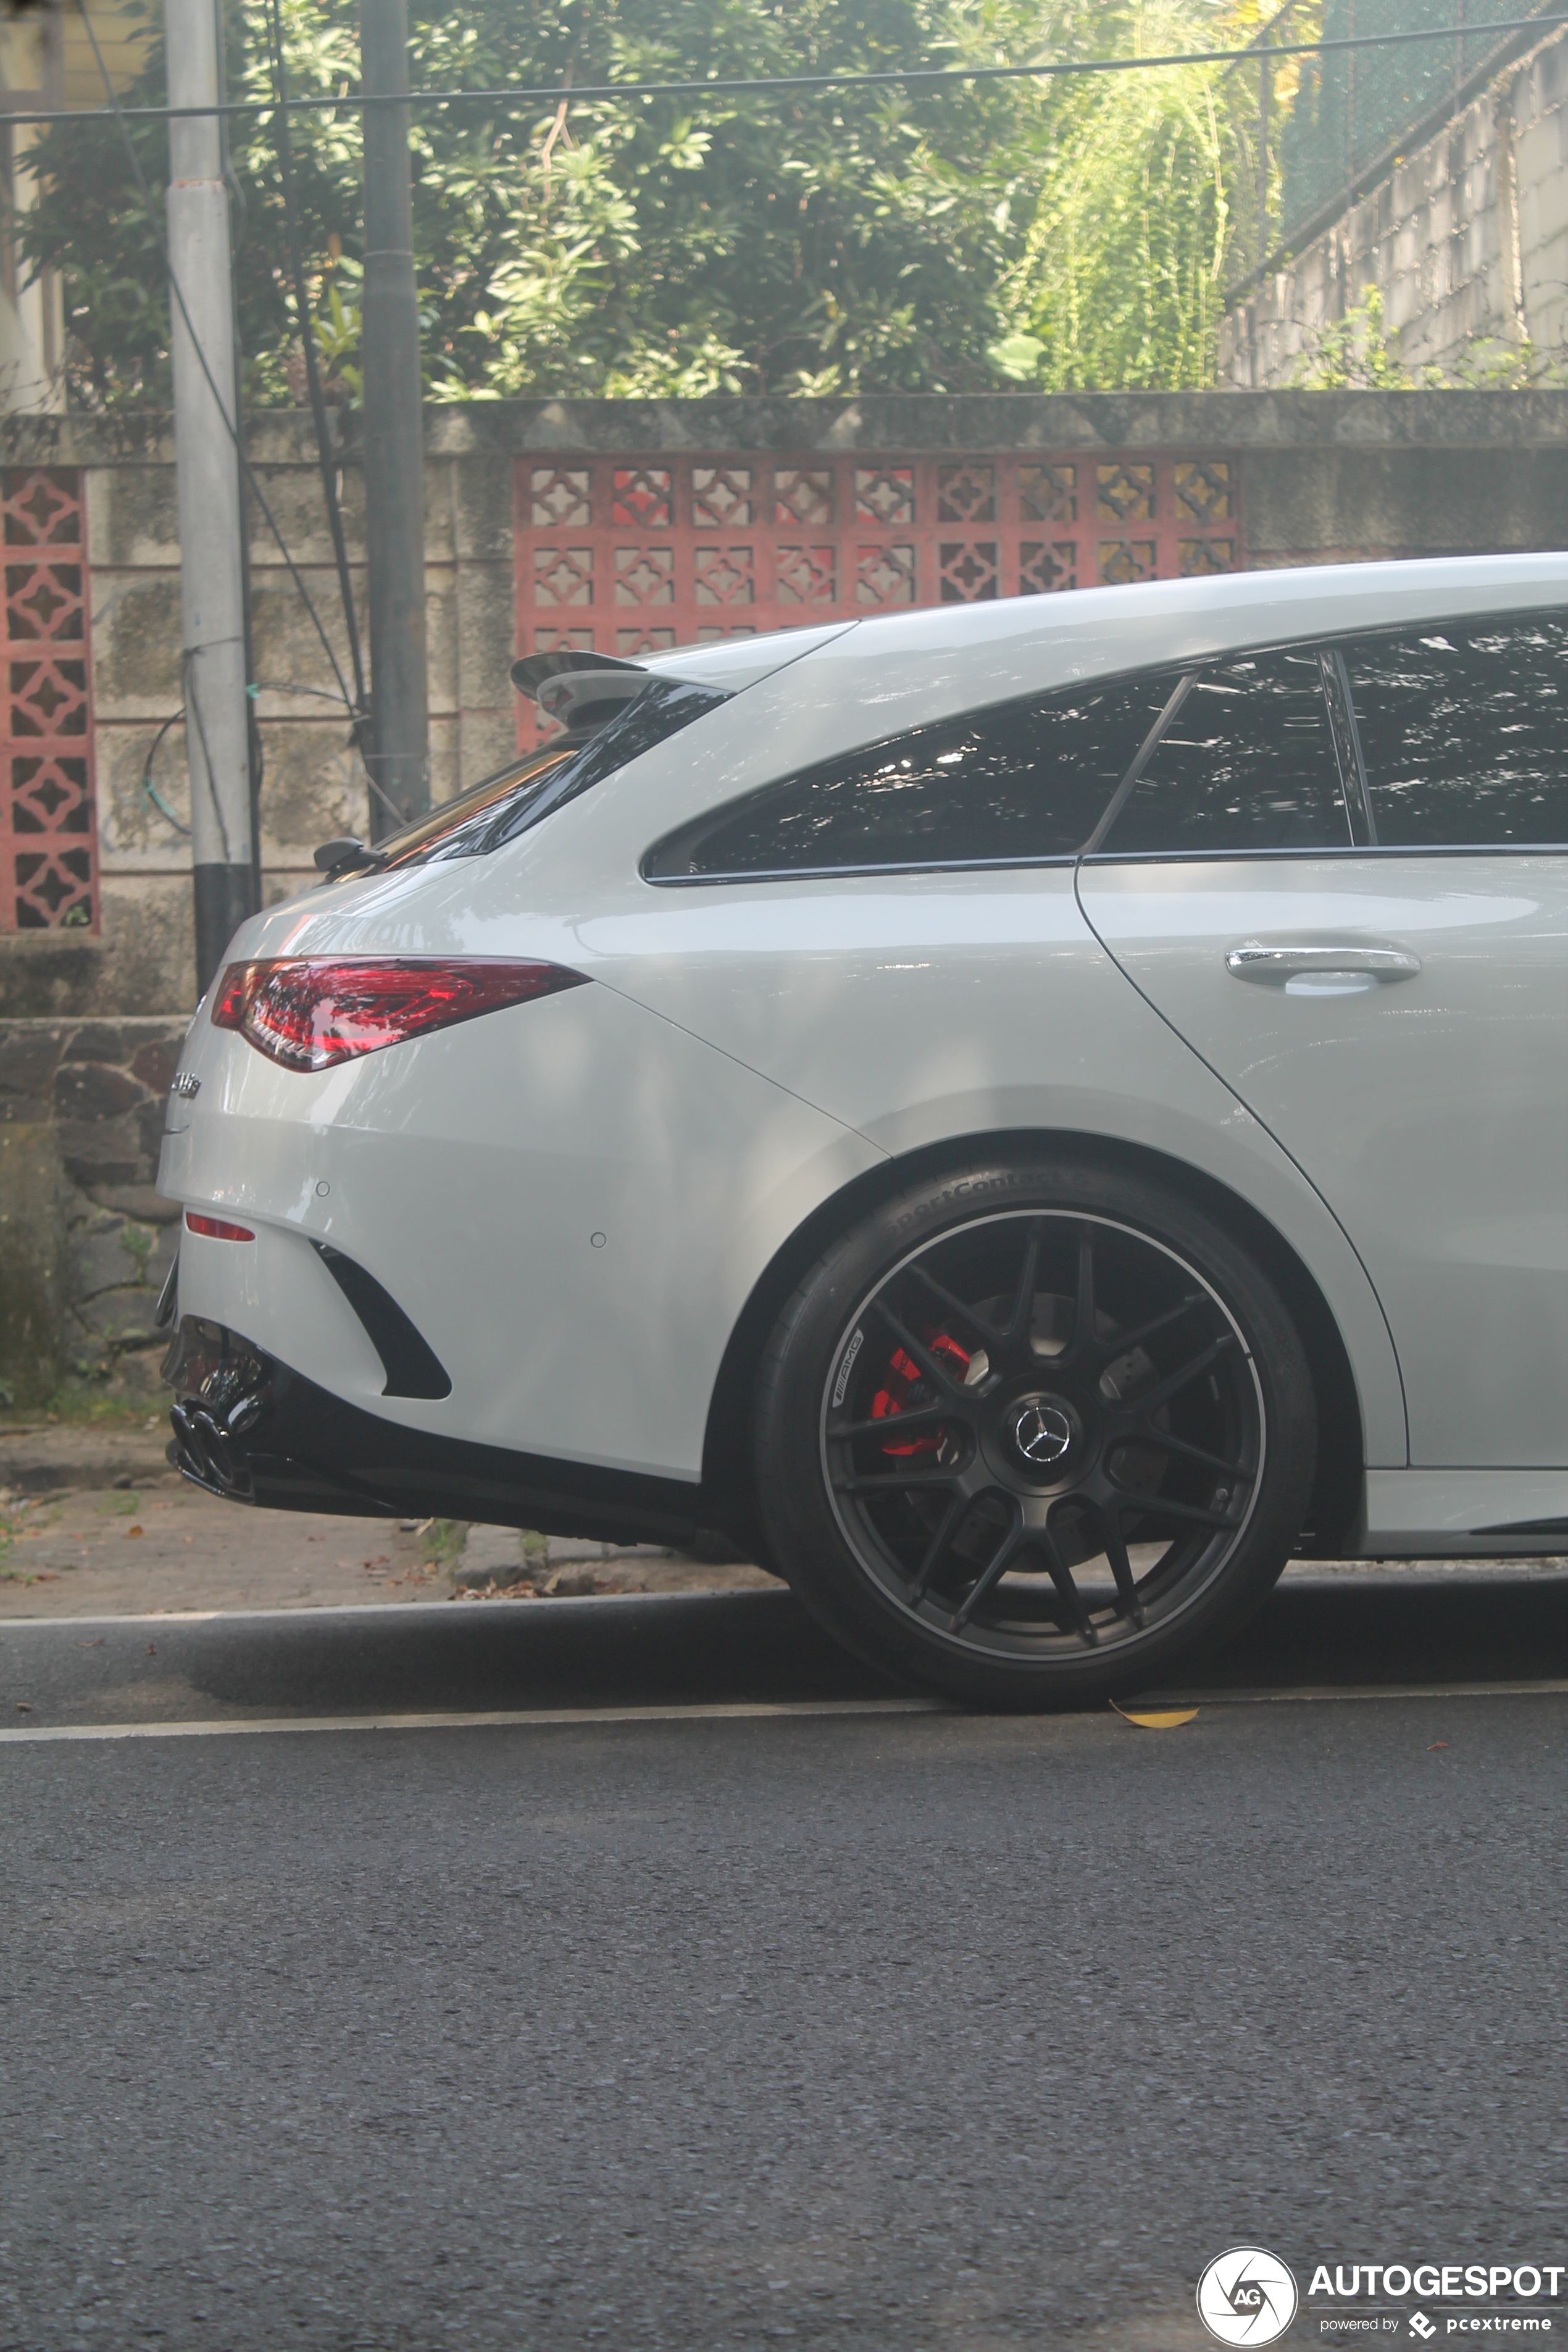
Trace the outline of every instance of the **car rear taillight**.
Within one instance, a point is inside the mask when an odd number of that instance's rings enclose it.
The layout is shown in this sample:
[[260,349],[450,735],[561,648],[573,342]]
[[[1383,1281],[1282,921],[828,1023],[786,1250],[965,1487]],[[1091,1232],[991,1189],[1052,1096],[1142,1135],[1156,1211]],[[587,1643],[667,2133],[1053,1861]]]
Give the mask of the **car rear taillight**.
[[253,1242],[256,1237],[254,1231],[240,1224],[204,1214],[187,1211],[184,1221],[187,1229],[198,1236],[230,1242]]
[[520,960],[301,957],[232,964],[216,990],[212,1024],[241,1033],[258,1050],[291,1071],[319,1071],[354,1057],[489,1012],[583,984],[586,976],[550,963]]

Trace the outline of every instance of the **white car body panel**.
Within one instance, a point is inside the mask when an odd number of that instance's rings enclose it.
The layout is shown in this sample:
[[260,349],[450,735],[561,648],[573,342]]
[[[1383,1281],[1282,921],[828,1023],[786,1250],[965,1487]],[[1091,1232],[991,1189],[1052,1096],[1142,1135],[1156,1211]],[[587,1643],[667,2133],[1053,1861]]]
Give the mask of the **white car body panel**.
[[[288,1335],[287,1360],[310,1364],[312,1377],[333,1394],[374,1410],[382,1406],[385,1372],[366,1332],[309,1242],[309,1232],[299,1226],[267,1222],[247,1202],[215,1198],[211,1205],[250,1217],[254,1241],[244,1244],[184,1231],[180,1247],[180,1285],[187,1311],[209,1317],[247,1335]],[[226,1139],[230,1154],[236,1139],[231,1129]]]
[[1406,1459],[1405,1417],[1398,1368],[1378,1298],[1342,1233],[1279,1144],[1124,982],[1077,907],[1070,866],[863,877],[853,884],[813,880],[628,894],[627,910],[576,925],[572,962],[698,1034],[896,1156],[953,1138],[1024,1130],[1094,1136],[1144,1146],[1210,1175],[1257,1206],[1310,1265],[1347,1339],[1360,1393],[1369,1460],[1400,1466]]
[[652,675],[712,686],[732,695],[786,667],[858,625],[854,621],[842,620],[750,637],[741,636],[643,656],[637,665]]
[[1368,1472],[1364,1529],[1357,1552],[1366,1557],[1525,1556],[1560,1550],[1568,1540],[1568,1473],[1495,1470]]
[[[188,1129],[165,1141],[162,1178],[170,1196],[260,1228],[258,1245],[183,1239],[181,1310],[227,1326],[348,1401],[405,1425],[554,1457],[693,1481],[700,1475],[709,1401],[723,1349],[758,1273],[816,1203],[885,1156],[847,1129],[607,989],[580,988],[310,1076],[282,1071],[237,1037],[200,1022],[184,1063],[203,1080]],[[352,1365],[332,1333],[352,1314],[309,1244],[315,1238],[341,1249],[392,1292],[453,1377],[452,1395],[437,1401],[383,1396],[384,1371],[367,1343]]]
[[[1488,1246],[1520,1294],[1540,1277],[1517,1361],[1539,1381],[1563,1323],[1568,1269],[1546,1185],[1517,1172],[1496,1198],[1497,1162],[1476,1135],[1449,1136],[1435,1196],[1466,1255],[1432,1304],[1382,1202],[1397,1118],[1386,1103],[1384,1157],[1325,1107],[1325,1087],[1303,1073],[1300,1118],[1282,1118],[1268,1035],[1237,1022],[1342,1020],[1366,1000],[1283,1000],[1226,976],[1215,942],[1292,924],[1279,890],[1215,859],[1186,887],[1167,868],[1079,868],[1099,940],[1076,900],[1071,865],[731,884],[650,886],[638,861],[672,826],[811,762],[930,721],[1062,684],[1288,641],[1568,602],[1568,557],[1526,556],[1244,575],[937,609],[660,658],[668,675],[721,682],[733,698],[493,853],[350,878],[254,919],[232,943],[234,957],[340,954],[537,957],[569,966],[594,984],[376,1053],[313,1078],[288,1073],[199,1016],[185,1061],[203,1087],[185,1128],[167,1139],[160,1182],[171,1197],[269,1228],[247,1271],[241,1244],[184,1245],[181,1310],[231,1326],[289,1363],[310,1332],[310,1378],[387,1421],[574,1461],[696,1479],[717,1366],[752,1284],[804,1218],[857,1177],[915,1148],[1007,1129],[1096,1135],[1165,1153],[1240,1193],[1297,1252],[1327,1300],[1352,1362],[1370,1471],[1364,1549],[1471,1550],[1474,1529],[1559,1517],[1563,1483],[1534,1475],[1563,1457],[1491,1427],[1465,1440],[1473,1485],[1453,1466],[1464,1397],[1444,1401],[1436,1357],[1468,1311],[1483,1382],[1496,1382],[1507,1333],[1463,1283]],[[345,1332],[310,1236],[338,1245],[392,1290],[454,1377],[440,1402],[384,1397]],[[1485,857],[1483,884],[1451,874],[1468,956],[1510,955],[1516,977],[1554,970],[1563,911],[1556,863],[1552,882],[1499,884],[1503,861]],[[1286,866],[1341,929],[1406,927],[1457,906],[1373,856]],[[1493,1020],[1485,974],[1471,996],[1451,976],[1423,1029],[1423,1155],[1465,1111],[1461,1068]],[[1524,1078],[1546,1046],[1511,1039],[1487,1075],[1493,1103],[1521,1106],[1531,1146],[1563,1171],[1563,1057],[1549,1103],[1523,1108]],[[1189,991],[1169,936],[1205,893]],[[1519,1399],[1506,1384],[1483,1386],[1479,1407],[1500,1423]],[[1300,1023],[1287,1034],[1296,1070],[1313,1061]],[[1412,1455],[1400,1363],[1419,1401]],[[1394,1086],[1373,1051],[1363,1086]],[[1357,1230],[1384,1217],[1384,1254]],[[1151,890],[1166,897],[1150,948]]]
[[[1137,987],[1253,1110],[1332,1203],[1359,1253],[1387,1314],[1405,1375],[1413,1465],[1559,1467],[1568,1459],[1568,856],[1384,853],[1322,858],[1083,865],[1079,887],[1089,921]],[[1396,980],[1349,975],[1286,985],[1237,980],[1226,967],[1226,951],[1251,941],[1394,946],[1417,957],[1420,971]]]

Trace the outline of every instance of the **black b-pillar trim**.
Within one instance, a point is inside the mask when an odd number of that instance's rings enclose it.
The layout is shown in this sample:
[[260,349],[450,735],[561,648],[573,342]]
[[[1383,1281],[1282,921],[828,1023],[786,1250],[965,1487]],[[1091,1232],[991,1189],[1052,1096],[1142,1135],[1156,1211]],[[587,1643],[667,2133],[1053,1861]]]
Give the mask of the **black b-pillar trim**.
[[311,1243],[367,1333],[382,1361],[386,1376],[383,1394],[432,1400],[445,1399],[453,1391],[450,1377],[406,1313],[372,1275],[336,1248],[318,1240]]

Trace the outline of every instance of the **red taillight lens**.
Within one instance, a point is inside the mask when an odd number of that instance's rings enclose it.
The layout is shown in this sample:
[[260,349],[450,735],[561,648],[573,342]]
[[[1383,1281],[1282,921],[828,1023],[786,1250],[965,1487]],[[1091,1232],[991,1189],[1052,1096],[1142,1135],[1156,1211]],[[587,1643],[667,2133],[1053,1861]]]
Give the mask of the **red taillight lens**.
[[237,1223],[187,1211],[184,1221],[188,1230],[200,1236],[231,1242],[253,1242],[256,1237],[252,1230]]
[[549,963],[521,960],[354,959],[303,957],[234,964],[226,971],[215,995],[213,1025],[237,1031],[261,1052],[292,1071],[315,1071],[444,1026],[584,983],[584,975]]

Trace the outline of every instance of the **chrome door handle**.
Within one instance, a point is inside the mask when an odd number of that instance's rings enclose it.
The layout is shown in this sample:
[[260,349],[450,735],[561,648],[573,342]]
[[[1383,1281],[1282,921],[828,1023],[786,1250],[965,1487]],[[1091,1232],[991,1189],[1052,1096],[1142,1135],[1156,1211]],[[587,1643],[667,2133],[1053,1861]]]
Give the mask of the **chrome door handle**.
[[1422,970],[1420,959],[1409,950],[1392,946],[1304,942],[1272,945],[1249,940],[1232,948],[1226,955],[1226,967],[1234,977],[1263,984],[1286,985],[1292,980],[1312,976],[1331,977],[1354,976],[1364,981],[1395,982],[1415,976]]

